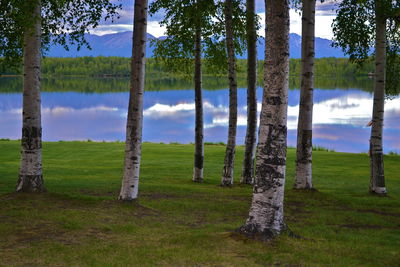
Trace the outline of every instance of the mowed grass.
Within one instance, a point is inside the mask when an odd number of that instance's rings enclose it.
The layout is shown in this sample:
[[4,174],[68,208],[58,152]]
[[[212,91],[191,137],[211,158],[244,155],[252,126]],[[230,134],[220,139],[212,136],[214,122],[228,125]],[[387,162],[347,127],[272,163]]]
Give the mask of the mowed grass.
[[385,169],[389,197],[379,197],[368,194],[369,174],[369,160],[368,155],[314,151],[314,183],[318,191],[304,192],[292,190],[294,171],[294,150],[289,148],[285,202],[285,217],[290,229],[300,237],[296,238],[285,235],[266,243],[246,239],[233,233],[247,218],[251,197],[251,187],[238,185],[242,163],[243,147],[238,147],[235,174],[235,185],[231,188],[220,188],[219,184],[225,147],[221,145],[206,145],[205,150],[205,182],[201,184],[191,183],[193,152],[193,145],[165,144],[144,144],[143,149],[139,201],[134,203],[122,203],[116,200],[121,183],[124,143],[68,142],[52,142],[43,144],[43,161],[45,184],[48,192],[44,194],[12,194],[17,178],[19,163],[19,141],[0,141],[0,265],[5,266],[241,266],[400,266],[400,156],[392,155],[385,157]]

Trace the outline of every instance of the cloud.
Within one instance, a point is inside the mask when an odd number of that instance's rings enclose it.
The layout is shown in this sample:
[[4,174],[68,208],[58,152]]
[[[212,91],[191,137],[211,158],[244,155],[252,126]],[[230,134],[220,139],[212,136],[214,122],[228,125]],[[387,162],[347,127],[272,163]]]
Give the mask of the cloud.
[[[112,3],[117,4],[121,4],[123,8],[118,11],[120,17],[116,22],[116,23],[121,24],[128,24],[132,25],[133,23],[134,5],[134,1],[130,0],[129,1],[125,0],[113,0]],[[163,12],[158,12],[152,16],[148,15],[148,21],[160,21],[163,16]],[[112,25],[111,21],[104,21],[100,24],[105,25]],[[149,3],[150,4],[155,1],[154,0],[150,0]]]
[[115,33],[119,32],[132,31],[133,26],[130,24],[113,24],[111,25],[101,25],[96,28],[91,30],[90,32],[93,34],[98,35],[102,35]]
[[316,11],[321,13],[322,14],[330,16],[331,15],[336,15],[336,11],[338,4],[342,1],[332,0],[327,0],[323,2],[317,2],[316,7]]
[[[331,0],[326,0],[323,2],[318,1],[316,5],[316,37],[319,37],[328,39],[332,39],[333,35],[331,27],[332,22],[336,15],[337,1]],[[133,16],[134,7],[133,5],[133,1],[121,0],[114,0],[111,2],[122,4],[122,10],[119,11],[120,19],[113,24],[109,21],[101,23],[101,26],[90,32],[100,35],[119,32],[121,31],[132,30]],[[163,19],[164,11],[160,11],[148,17],[148,32],[157,37],[165,35],[165,28],[159,27],[161,26],[157,23]],[[298,11],[291,9],[290,12],[291,21],[290,32],[301,35],[301,18]],[[260,36],[265,36],[265,13],[264,0],[256,0],[256,12],[261,18],[260,22],[262,27],[259,32]],[[150,4],[155,0],[150,0],[149,3]]]
[[[90,33],[93,34],[101,36],[101,35],[117,33],[119,32],[132,31],[133,29],[133,25],[131,24],[114,24],[110,25],[101,25],[96,28],[91,30]],[[164,36],[166,31],[166,27],[161,27],[157,21],[149,21],[147,25],[147,32],[152,35],[156,37]]]
[[147,32],[156,37],[165,36],[166,34],[166,29],[163,25],[162,28],[157,21],[149,21],[147,27]]
[[[350,125],[356,127],[365,128],[365,125],[371,120],[373,100],[368,94],[350,94],[342,97],[329,99],[314,103],[313,123],[316,125],[323,125],[327,124],[338,125]],[[400,98],[398,98],[386,102],[385,107],[386,119],[392,121],[396,121],[400,112]],[[300,105],[288,106],[288,116],[294,119],[288,119],[288,129],[296,129],[299,106]],[[389,127],[393,129],[393,125],[398,125],[394,123]]]
[[[315,36],[318,37],[327,39],[331,40],[333,38],[333,34],[332,30],[331,25],[335,16],[325,14],[324,11],[316,11],[315,26]],[[295,33],[301,35],[301,29],[302,25],[301,20],[301,16],[297,10],[291,9],[290,12],[290,32]],[[258,34],[265,37],[265,13],[257,13],[260,17],[261,28],[258,33]]]

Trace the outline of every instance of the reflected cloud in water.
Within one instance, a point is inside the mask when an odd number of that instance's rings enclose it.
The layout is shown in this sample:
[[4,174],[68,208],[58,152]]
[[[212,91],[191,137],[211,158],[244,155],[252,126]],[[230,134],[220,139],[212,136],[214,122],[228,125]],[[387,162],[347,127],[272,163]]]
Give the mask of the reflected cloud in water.
[[[101,141],[124,140],[127,108],[129,96],[128,92],[108,93],[44,92],[42,96],[43,139],[48,141],[69,140],[85,140],[89,139]],[[315,89],[314,118],[314,145],[321,146],[339,151],[350,152],[367,152],[368,144],[370,128],[365,126],[371,120],[372,106],[372,94],[357,89],[345,90],[321,90]],[[144,101],[144,125],[143,140],[154,142],[172,142],[189,143],[194,141],[194,116],[195,110],[193,90],[172,90],[168,91],[146,91]],[[204,104],[204,114],[205,140],[209,142],[225,142],[227,137],[228,115],[228,90],[221,90],[209,91],[205,90],[203,94]],[[20,139],[22,94],[14,93],[10,94],[0,93],[0,138]],[[400,142],[398,137],[400,133],[400,98],[386,101],[385,112],[385,119],[384,142],[386,152],[393,151],[400,152]],[[289,95],[288,120],[288,145],[295,146],[298,111],[299,90],[290,90]],[[238,143],[243,145],[245,136],[247,118],[246,103],[246,89],[238,89]],[[260,102],[262,91],[259,87],[258,98]],[[261,109],[260,103],[257,110]]]

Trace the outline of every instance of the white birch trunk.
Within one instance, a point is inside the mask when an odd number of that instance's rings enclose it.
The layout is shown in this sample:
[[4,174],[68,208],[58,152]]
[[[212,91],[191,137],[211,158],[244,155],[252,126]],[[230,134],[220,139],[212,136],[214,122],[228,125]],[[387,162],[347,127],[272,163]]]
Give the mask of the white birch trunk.
[[314,57],[315,53],[314,48],[315,24],[315,0],[302,0],[302,49],[301,72],[301,84],[298,126],[297,132],[296,165],[296,170],[294,188],[297,189],[310,189],[313,187],[312,182],[312,127],[313,105],[314,73]]
[[287,0],[266,0],[266,38],[264,80],[264,89],[262,107],[260,118],[259,143],[257,152],[256,169],[252,202],[249,213],[249,216],[244,226],[238,230],[248,236],[260,238],[266,240],[271,238],[285,230],[283,207],[286,161],[287,114],[288,94],[289,50],[289,6]]
[[142,134],[143,110],[144,79],[145,77],[145,52],[146,44],[147,22],[147,0],[135,0],[134,13],[133,43],[131,65],[131,84],[126,133],[126,140],[124,172],[119,200],[130,201],[137,199],[138,195],[139,178],[141,154]]
[[232,7],[232,0],[225,0],[225,16],[226,38],[226,42],[228,58],[228,68],[229,90],[229,115],[228,138],[226,149],[223,172],[221,182],[221,186],[232,186],[233,184],[234,167],[235,153],[236,139],[237,119],[237,90],[236,67],[236,61],[234,48],[233,35],[233,31],[232,18],[233,14]]
[[45,191],[42,173],[42,138],[41,115],[40,81],[41,55],[41,2],[39,0],[35,2],[31,11],[33,25],[27,25],[24,34],[24,67],[23,90],[23,116],[21,146],[21,160],[20,164],[19,177],[16,188],[16,192],[41,192]]
[[195,150],[194,159],[193,182],[203,182],[203,167],[204,155],[203,124],[203,109],[202,94],[201,85],[202,87],[201,74],[201,29],[199,24],[196,29],[195,36],[195,71],[194,75],[195,93]]
[[383,151],[382,138],[384,114],[385,89],[386,55],[386,19],[383,10],[383,5],[382,0],[375,0],[376,12],[376,33],[375,56],[375,80],[372,121],[372,124],[370,142],[371,169],[370,184],[370,192],[382,195],[387,193],[385,185],[384,172]]
[[256,149],[257,112],[257,101],[256,97],[257,75],[257,51],[256,47],[257,43],[257,37],[255,23],[255,0],[246,0],[246,20],[248,53],[247,70],[247,125],[245,141],[245,150],[242,173],[240,183],[247,184],[252,184],[254,177],[254,165]]

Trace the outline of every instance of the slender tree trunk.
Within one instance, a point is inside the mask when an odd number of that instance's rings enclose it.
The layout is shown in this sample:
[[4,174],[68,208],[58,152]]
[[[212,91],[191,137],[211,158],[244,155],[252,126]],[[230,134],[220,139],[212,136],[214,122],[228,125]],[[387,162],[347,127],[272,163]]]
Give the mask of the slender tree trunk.
[[375,66],[375,82],[374,93],[372,121],[370,144],[371,167],[370,192],[382,195],[386,194],[386,189],[385,185],[384,170],[382,138],[384,114],[385,88],[386,56],[386,19],[382,9],[382,0],[375,0],[376,12],[376,23]]
[[195,71],[194,75],[195,93],[195,149],[194,161],[193,182],[203,182],[203,170],[204,152],[203,129],[203,106],[201,86],[202,86],[201,75],[201,30],[200,26],[198,26],[195,33]]
[[238,230],[246,235],[263,239],[269,239],[279,234],[287,228],[284,222],[283,207],[286,161],[286,155],[288,87],[289,59],[289,9],[288,0],[266,0],[266,38],[264,78],[264,89],[262,107],[260,118],[259,143],[257,152],[256,169],[252,202],[246,223]]
[[257,51],[256,47],[257,43],[257,37],[255,23],[255,0],[247,0],[246,4],[247,6],[246,17],[247,37],[248,55],[247,78],[247,127],[245,141],[245,152],[244,156],[241,183],[246,184],[252,184],[254,177],[254,166],[256,147],[257,114],[257,101],[256,97],[257,79]]
[[237,118],[237,90],[236,67],[236,61],[234,48],[233,35],[233,31],[232,18],[233,14],[232,7],[232,0],[225,0],[225,16],[226,20],[225,24],[226,30],[226,42],[228,58],[228,68],[229,90],[229,115],[228,138],[226,149],[223,172],[221,182],[221,186],[231,186],[233,183],[234,168],[235,152],[236,140]]
[[145,56],[147,25],[147,0],[135,0],[134,13],[133,45],[131,63],[131,84],[126,133],[125,159],[124,166],[124,172],[119,200],[128,201],[132,201],[138,197],[139,175],[140,167],[142,136],[143,108],[143,102],[145,70]]
[[300,103],[297,134],[296,172],[295,179],[294,188],[299,189],[310,189],[313,187],[312,182],[312,127],[313,105],[314,73],[314,57],[315,53],[314,48],[315,24],[315,0],[302,0],[302,49],[301,72],[301,82]]
[[41,192],[45,191],[42,173],[42,138],[41,115],[40,80],[41,56],[41,2],[37,0],[31,11],[33,25],[28,25],[24,33],[24,67],[23,90],[23,120],[21,146],[21,160],[19,173],[19,177],[16,188],[16,192]]

